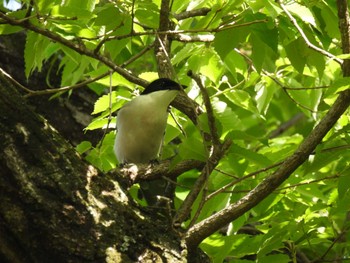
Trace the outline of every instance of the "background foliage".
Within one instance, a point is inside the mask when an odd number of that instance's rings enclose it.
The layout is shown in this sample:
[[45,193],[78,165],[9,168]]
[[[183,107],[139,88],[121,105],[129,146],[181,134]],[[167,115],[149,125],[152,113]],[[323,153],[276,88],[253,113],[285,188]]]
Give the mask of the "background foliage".
[[[206,199],[204,206],[200,206],[200,199],[194,204],[192,217],[184,224],[189,225],[199,207],[198,222],[238,200],[259,183],[293,152],[329,109],[340,91],[348,87],[349,79],[343,75],[340,63],[342,54],[336,4],[334,0],[312,1],[287,1],[280,3],[270,0],[248,1],[185,0],[172,2],[171,20],[175,25],[175,32],[168,32],[174,38],[169,55],[178,80],[189,87],[187,93],[202,106],[203,101],[198,87],[187,75],[188,70],[201,74],[214,109],[216,124],[221,139],[231,139],[233,144],[210,177],[202,194]],[[212,258],[214,262],[250,262],[281,262],[340,261],[350,258],[349,207],[350,202],[349,141],[349,113],[343,115],[310,157],[283,185],[250,211],[202,242],[201,246]],[[11,18],[27,20],[40,29],[49,31],[70,42],[55,41],[37,31],[28,30],[24,53],[27,77],[47,63],[60,62],[61,87],[68,87],[66,92],[73,92],[77,82],[86,81],[89,88],[100,95],[91,114],[95,117],[86,130],[105,129],[108,122],[110,100],[109,87],[111,82],[113,87],[111,95],[113,113],[143,88],[114,72],[111,79],[108,73],[111,68],[98,57],[103,56],[140,78],[150,81],[158,77],[156,62],[152,49],[159,23],[160,0],[146,1],[44,0],[28,1],[21,1],[32,9],[29,15],[27,7],[11,12],[2,3],[1,10]],[[201,115],[197,127],[180,112],[172,110],[187,135],[185,137],[173,120],[169,118],[162,159],[177,154],[174,163],[187,159],[207,160],[208,155],[201,136],[201,130],[208,131],[206,114]],[[99,146],[84,140],[76,149],[93,165],[106,172],[116,167],[116,160],[112,150],[115,131],[109,131]],[[196,179],[199,171],[191,170],[181,175],[178,179],[176,206],[180,205]],[[1,23],[0,34],[9,34],[21,31],[24,27]],[[186,10],[204,10],[201,16],[179,16]],[[59,89],[53,96],[61,95],[63,91]]]

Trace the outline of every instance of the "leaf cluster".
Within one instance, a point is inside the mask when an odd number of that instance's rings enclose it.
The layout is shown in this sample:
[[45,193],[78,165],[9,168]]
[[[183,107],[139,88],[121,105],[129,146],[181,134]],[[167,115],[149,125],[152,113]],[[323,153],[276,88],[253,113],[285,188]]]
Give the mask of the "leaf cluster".
[[[11,12],[1,3],[0,34],[8,34],[27,29],[27,38],[24,52],[27,77],[36,70],[41,71],[44,62],[58,60],[62,72],[61,87],[71,87],[82,82],[99,95],[92,114],[95,118],[85,129],[107,129],[106,136],[97,147],[86,141],[76,147],[93,165],[106,172],[116,168],[117,164],[113,153],[114,119],[110,123],[110,112],[114,113],[127,101],[132,99],[148,82],[158,77],[156,58],[152,50],[159,35],[166,35],[172,42],[168,57],[179,81],[189,87],[188,96],[205,109],[205,100],[198,84],[187,75],[189,69],[200,76],[212,106],[219,141],[231,140],[232,144],[207,178],[198,198],[194,201],[188,220],[182,223],[182,227],[189,228],[234,203],[238,203],[295,152],[310,132],[329,110],[339,93],[348,88],[349,78],[343,76],[341,64],[348,56],[342,55],[336,1],[274,1],[270,0],[252,1],[173,1],[169,16],[173,29],[158,33],[161,1],[119,1],[71,0],[62,2],[57,0],[38,0],[33,1],[21,1],[24,8]],[[214,262],[250,262],[307,262],[301,259],[337,260],[349,257],[349,214],[350,192],[349,112],[340,118],[305,162],[281,185],[256,206],[204,240],[200,246],[212,257]],[[208,122],[208,111],[199,115],[196,127],[181,111],[174,111],[177,123],[170,116],[164,140],[163,159],[174,157],[171,166],[190,159],[206,162],[210,156],[212,147],[202,134],[210,134],[212,123]],[[178,176],[175,205],[179,209],[191,190],[200,172],[194,168]]]

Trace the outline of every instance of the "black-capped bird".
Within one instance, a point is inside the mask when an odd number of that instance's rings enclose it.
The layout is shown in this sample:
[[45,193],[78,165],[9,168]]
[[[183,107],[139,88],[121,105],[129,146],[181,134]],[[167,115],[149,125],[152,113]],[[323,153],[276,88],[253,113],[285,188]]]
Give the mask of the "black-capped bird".
[[[157,159],[161,149],[167,122],[169,104],[174,100],[181,88],[179,84],[167,78],[160,78],[150,83],[141,94],[125,104],[120,109],[117,114],[117,133],[114,146],[114,150],[119,164],[123,165],[128,163],[139,164],[147,164]],[[154,205],[157,201],[156,196],[160,189],[144,189],[151,186],[147,183],[141,184],[142,191],[146,200],[149,205]]]

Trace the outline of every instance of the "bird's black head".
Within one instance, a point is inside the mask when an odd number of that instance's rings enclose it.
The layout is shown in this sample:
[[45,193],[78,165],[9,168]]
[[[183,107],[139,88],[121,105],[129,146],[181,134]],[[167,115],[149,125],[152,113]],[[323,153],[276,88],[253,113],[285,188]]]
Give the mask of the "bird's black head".
[[142,95],[150,94],[150,93],[163,90],[180,90],[181,88],[179,84],[167,78],[160,78],[156,80],[155,80],[149,84],[141,94]]

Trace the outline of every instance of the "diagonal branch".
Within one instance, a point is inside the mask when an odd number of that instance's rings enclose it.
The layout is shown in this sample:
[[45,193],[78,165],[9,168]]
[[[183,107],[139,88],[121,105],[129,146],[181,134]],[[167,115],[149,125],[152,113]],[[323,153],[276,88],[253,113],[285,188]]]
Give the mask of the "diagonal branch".
[[185,239],[189,248],[196,248],[203,239],[219,230],[222,226],[227,224],[236,219],[258,204],[279,186],[302,164],[306,161],[309,156],[327,133],[333,126],[350,105],[350,88],[340,93],[335,102],[327,113],[317,126],[313,129],[307,138],[303,141],[299,147],[290,157],[286,158],[282,165],[272,174],[265,179],[257,186],[241,199],[215,214],[193,226],[187,233]]
[[[37,33],[46,37],[71,49],[81,54],[95,59],[101,62],[122,76],[129,81],[139,85],[145,87],[149,84],[146,80],[139,78],[120,66],[116,65],[113,61],[102,55],[93,51],[94,50],[87,49],[84,45],[76,43],[66,39],[55,33],[43,28],[34,25],[27,20],[11,18],[0,12],[0,18],[8,24],[15,26],[19,26],[23,28]],[[172,105],[188,116],[195,124],[197,121],[197,117],[200,112],[200,107],[183,92],[173,101]]]
[[[199,195],[206,183],[209,176],[218,164],[220,160],[224,155],[231,144],[231,141],[226,141],[222,144],[219,137],[216,127],[215,123],[215,119],[213,110],[208,93],[204,87],[199,75],[195,74],[191,71],[186,74],[190,77],[196,82],[200,89],[202,94],[204,103],[206,108],[209,128],[210,132],[212,147],[213,148],[210,156],[190,192],[186,197],[184,201],[181,205],[173,221],[175,226],[179,225],[186,220],[191,211],[193,204]],[[206,200],[204,193],[198,209],[190,225],[195,221],[199,214],[202,206],[203,206]],[[204,135],[202,140],[205,140]]]
[[89,49],[80,43],[75,43],[66,39],[55,33],[46,29],[36,26],[29,21],[24,21],[12,18],[5,15],[4,13],[0,12],[0,17],[9,24],[15,26],[19,26],[21,27],[37,33],[44,36],[65,46],[83,55],[96,59],[110,68],[114,71],[118,73],[126,79],[134,83],[144,87],[148,85],[147,81],[137,77],[125,69],[124,69],[117,65],[111,60],[105,56],[104,56]]

